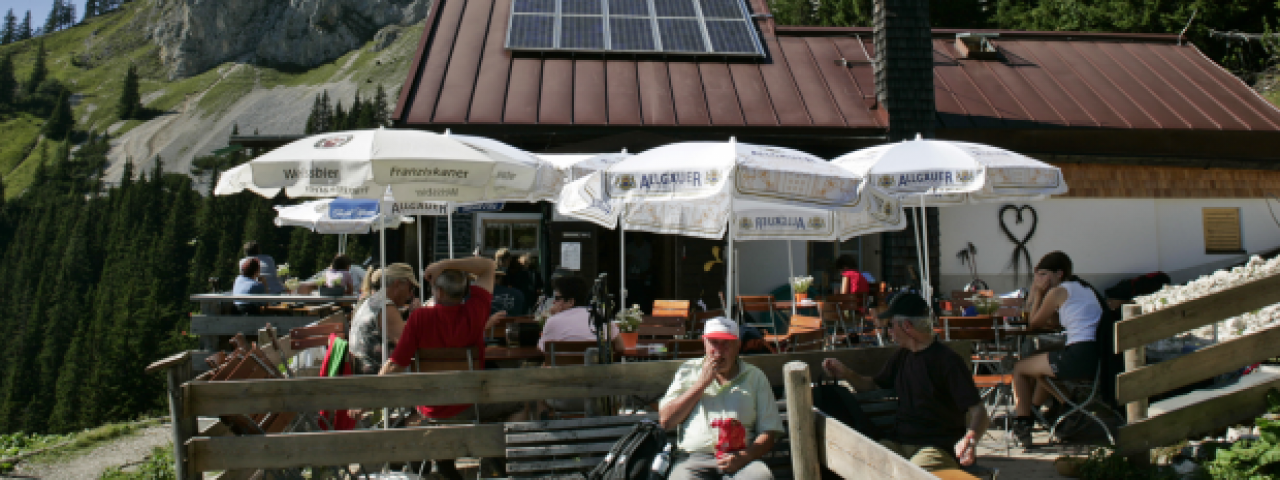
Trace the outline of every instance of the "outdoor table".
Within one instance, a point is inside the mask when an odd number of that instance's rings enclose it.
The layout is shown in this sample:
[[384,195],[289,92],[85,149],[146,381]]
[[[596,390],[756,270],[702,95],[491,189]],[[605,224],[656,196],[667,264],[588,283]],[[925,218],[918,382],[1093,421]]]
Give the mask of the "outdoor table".
[[525,347],[488,346],[485,350],[486,363],[492,362],[498,368],[518,368],[527,362],[542,362],[544,355],[536,346]]
[[[203,358],[217,350],[225,339],[241,333],[250,338],[256,338],[257,332],[269,323],[277,328],[279,335],[286,335],[290,329],[302,327],[321,319],[315,315],[306,315],[309,309],[325,304],[351,305],[358,300],[358,296],[284,295],[262,294],[236,295],[232,294],[192,294],[190,300],[200,304],[200,314],[192,316],[190,333],[200,337],[201,353],[193,364],[198,372],[206,368]],[[268,306],[259,315],[245,315],[237,313],[224,314],[221,305],[241,301],[269,304],[285,303],[299,305],[299,307],[283,306]]]
[[[1004,327],[1000,329],[1000,334],[1017,337],[1015,352],[1022,356],[1029,356],[1050,351],[1048,350],[1034,351],[1029,348],[1025,348],[1025,342],[1029,341],[1032,336],[1046,334],[1061,333],[1062,331],[1057,329],[1029,328],[1023,326],[1021,327]],[[1025,351],[1029,352],[1025,355],[1020,354]]]

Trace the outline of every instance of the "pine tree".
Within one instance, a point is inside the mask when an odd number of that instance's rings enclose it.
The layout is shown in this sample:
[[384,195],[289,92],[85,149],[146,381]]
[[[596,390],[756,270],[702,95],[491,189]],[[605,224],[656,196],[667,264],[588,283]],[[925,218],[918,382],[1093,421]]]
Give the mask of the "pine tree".
[[376,126],[381,127],[390,127],[389,119],[390,113],[390,109],[386,92],[380,83],[376,90],[374,101],[373,113],[376,121]]
[[34,34],[32,30],[31,13],[28,9],[23,20],[18,29],[17,40],[25,40],[33,38]]
[[75,25],[76,11],[76,5],[69,0],[64,4],[63,15],[63,20],[64,28],[68,28]]
[[334,107],[332,117],[330,128],[328,131],[340,131],[348,129],[348,117],[342,106],[342,102],[339,100]]
[[45,34],[53,33],[59,29],[63,15],[64,4],[63,4],[62,0],[53,0],[51,11],[48,15],[43,30]]
[[120,119],[124,120],[140,118],[142,112],[141,99],[139,91],[139,81],[136,66],[131,64],[127,70],[122,89],[117,106],[117,113]]
[[12,9],[9,9],[4,18],[3,26],[0,30],[0,44],[9,44],[16,41],[18,32],[17,20]]
[[326,89],[322,94],[316,128],[316,133],[333,131],[335,128],[333,124],[333,112],[331,108],[330,98]]
[[320,95],[316,95],[315,99],[314,99],[312,108],[308,116],[304,129],[304,134],[310,135],[313,134],[318,133],[317,124],[319,119],[320,101]]
[[68,92],[64,90],[59,97],[56,105],[50,117],[46,122],[42,132],[46,138],[57,139],[63,138],[70,134],[75,124],[75,120],[70,105]]
[[85,0],[85,5],[84,20],[88,21],[88,19],[98,15],[98,10],[99,8],[97,0]]
[[42,39],[38,43],[33,65],[33,69],[28,78],[24,86],[28,95],[33,94],[46,79],[48,74],[47,63],[47,53]]
[[12,60],[12,54],[9,53],[0,58],[0,108],[12,107],[15,103],[15,98],[17,87],[17,82],[14,73],[14,66]]

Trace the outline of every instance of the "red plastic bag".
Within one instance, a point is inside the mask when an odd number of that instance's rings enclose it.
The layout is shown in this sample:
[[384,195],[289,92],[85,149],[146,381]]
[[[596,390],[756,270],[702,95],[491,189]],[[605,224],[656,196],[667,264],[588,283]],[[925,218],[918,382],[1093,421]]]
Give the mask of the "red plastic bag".
[[737,419],[731,418],[720,418],[712,421],[711,426],[719,430],[718,441],[716,445],[716,458],[721,458],[725,454],[745,450],[745,428]]

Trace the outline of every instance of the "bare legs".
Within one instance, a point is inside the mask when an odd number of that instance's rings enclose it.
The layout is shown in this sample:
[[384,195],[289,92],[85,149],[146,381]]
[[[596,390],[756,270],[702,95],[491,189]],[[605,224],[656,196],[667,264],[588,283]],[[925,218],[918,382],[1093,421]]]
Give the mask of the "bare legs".
[[1022,360],[1015,364],[1013,372],[1013,387],[1015,399],[1015,409],[1017,417],[1031,417],[1034,406],[1041,404],[1049,397],[1049,389],[1038,380],[1043,377],[1055,377],[1049,363],[1047,353],[1041,353]]

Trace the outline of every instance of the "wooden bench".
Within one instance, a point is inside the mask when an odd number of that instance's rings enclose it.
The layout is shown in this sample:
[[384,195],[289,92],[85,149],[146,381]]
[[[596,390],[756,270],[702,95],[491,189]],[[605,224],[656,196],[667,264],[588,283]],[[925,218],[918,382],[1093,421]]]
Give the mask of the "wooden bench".
[[644,420],[657,420],[657,413],[651,414],[599,417],[533,422],[509,423],[504,425],[507,464],[506,469],[511,479],[543,479],[552,478],[579,479],[586,478],[583,474],[600,463],[614,444],[633,429],[634,425]]

